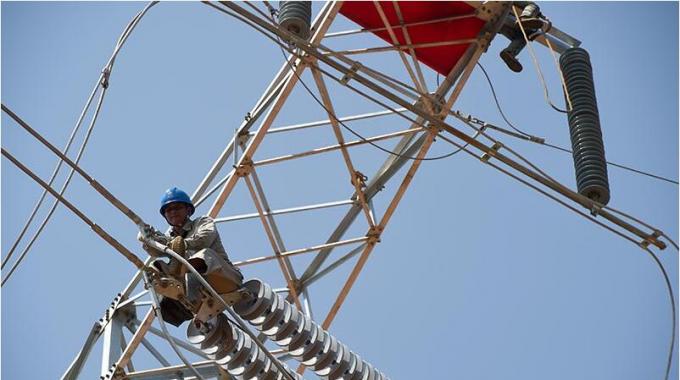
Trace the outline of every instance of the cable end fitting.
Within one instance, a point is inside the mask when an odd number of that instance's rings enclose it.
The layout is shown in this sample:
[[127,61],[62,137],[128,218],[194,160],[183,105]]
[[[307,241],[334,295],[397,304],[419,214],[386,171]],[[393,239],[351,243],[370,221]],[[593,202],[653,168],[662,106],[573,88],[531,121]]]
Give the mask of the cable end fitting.
[[105,89],[107,89],[109,85],[109,81],[111,72],[111,66],[107,66],[102,69],[102,76],[100,81],[100,85]]
[[483,154],[480,158],[481,162],[487,163],[491,157],[495,157],[497,152],[503,147],[503,144],[499,142],[495,142],[493,146],[490,149],[490,150]]

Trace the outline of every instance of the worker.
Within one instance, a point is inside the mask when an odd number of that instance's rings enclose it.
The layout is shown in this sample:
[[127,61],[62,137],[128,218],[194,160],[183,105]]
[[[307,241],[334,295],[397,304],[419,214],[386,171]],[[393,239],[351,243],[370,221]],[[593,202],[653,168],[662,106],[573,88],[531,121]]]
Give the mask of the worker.
[[[152,229],[146,233],[148,237],[164,245],[168,246],[171,250],[185,258],[207,281],[219,294],[234,290],[242,285],[243,277],[240,271],[230,262],[212,218],[208,216],[202,216],[195,219],[190,218],[194,212],[195,208],[187,193],[174,187],[167,190],[161,198],[159,211],[171,228],[168,236]],[[195,274],[183,267],[179,261],[173,258],[166,262],[159,258],[152,264],[164,275],[173,277],[183,282],[185,286],[185,295],[188,302],[197,307],[201,301],[201,285]],[[169,298],[163,298],[161,302],[161,311],[165,320],[177,326],[193,317],[191,311],[186,309],[180,302]],[[161,252],[149,247],[145,246],[150,255],[158,257],[166,255]],[[143,240],[141,233],[138,237]]]
[[533,40],[538,36],[540,31],[546,32],[544,28],[549,25],[547,21],[540,11],[540,8],[534,2],[526,1],[514,1],[513,5],[521,8],[523,10],[514,24],[504,24],[499,32],[510,40],[508,46],[500,52],[500,57],[513,72],[521,72],[523,68],[517,57],[526,45],[526,41],[519,24],[523,27],[529,41]]

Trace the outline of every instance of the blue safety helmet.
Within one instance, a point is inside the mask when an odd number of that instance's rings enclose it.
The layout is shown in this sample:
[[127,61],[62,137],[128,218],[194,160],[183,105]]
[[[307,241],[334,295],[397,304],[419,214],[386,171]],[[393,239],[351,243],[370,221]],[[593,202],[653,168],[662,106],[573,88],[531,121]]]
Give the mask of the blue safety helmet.
[[193,215],[195,208],[190,198],[187,193],[176,187],[172,187],[165,192],[161,198],[160,214],[165,217],[164,212],[167,206],[173,203],[179,202],[187,204],[190,208],[189,215]]

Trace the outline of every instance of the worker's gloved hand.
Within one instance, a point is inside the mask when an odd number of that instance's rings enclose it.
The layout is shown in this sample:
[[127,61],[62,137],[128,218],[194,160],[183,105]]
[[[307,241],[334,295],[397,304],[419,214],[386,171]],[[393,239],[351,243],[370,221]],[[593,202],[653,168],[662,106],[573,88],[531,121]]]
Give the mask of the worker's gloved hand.
[[146,224],[145,224],[140,231],[139,231],[137,235],[137,239],[141,242],[148,238],[154,239],[153,238],[156,233],[155,229],[150,225]]
[[169,248],[173,251],[183,256],[186,251],[186,244],[182,236],[178,236],[174,238],[173,238],[169,245]]
[[142,229],[141,232],[142,235],[146,237],[151,237],[156,234],[156,231],[154,227],[148,224],[145,224]]

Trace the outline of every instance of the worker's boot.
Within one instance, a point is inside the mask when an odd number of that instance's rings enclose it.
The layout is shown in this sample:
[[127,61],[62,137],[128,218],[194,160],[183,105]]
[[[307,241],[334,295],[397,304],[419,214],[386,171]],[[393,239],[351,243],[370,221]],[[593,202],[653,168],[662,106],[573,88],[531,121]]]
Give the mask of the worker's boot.
[[517,58],[518,53],[519,54],[526,44],[524,40],[521,36],[515,36],[515,38],[511,40],[509,44],[506,48],[501,51],[500,56],[506,64],[512,71],[517,72],[521,72],[524,68]]

